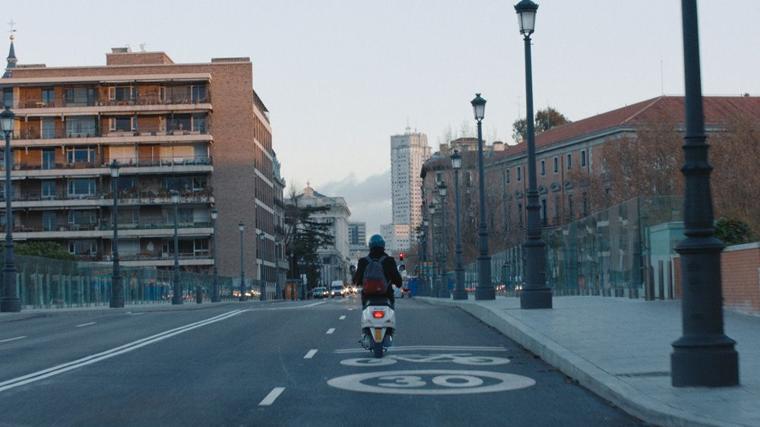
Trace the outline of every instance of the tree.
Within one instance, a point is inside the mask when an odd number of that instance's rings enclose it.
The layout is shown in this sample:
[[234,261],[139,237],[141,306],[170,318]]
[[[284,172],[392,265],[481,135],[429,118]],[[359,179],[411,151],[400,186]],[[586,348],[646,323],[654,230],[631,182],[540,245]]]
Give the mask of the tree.
[[[536,134],[549,130],[553,127],[565,124],[570,122],[564,115],[556,110],[552,107],[548,107],[544,109],[537,111],[534,117],[534,126]],[[526,119],[518,119],[513,124],[513,139],[518,143],[525,141],[527,133],[527,123]]]
[[23,256],[32,256],[65,260],[74,260],[77,258],[68,252],[61,244],[50,241],[33,241],[31,242],[25,242],[16,244],[14,248],[15,254]]
[[320,268],[321,264],[318,253],[320,248],[332,245],[335,237],[329,232],[332,225],[314,215],[328,211],[329,207],[298,206],[300,197],[295,194],[295,190],[291,188],[291,203],[286,205],[285,212],[285,244],[290,263],[289,273],[291,278],[299,278],[301,273],[306,274],[309,289],[315,287],[320,277]]
[[742,221],[723,217],[718,220],[715,225],[715,235],[727,245],[733,245],[751,242],[754,238],[749,225]]

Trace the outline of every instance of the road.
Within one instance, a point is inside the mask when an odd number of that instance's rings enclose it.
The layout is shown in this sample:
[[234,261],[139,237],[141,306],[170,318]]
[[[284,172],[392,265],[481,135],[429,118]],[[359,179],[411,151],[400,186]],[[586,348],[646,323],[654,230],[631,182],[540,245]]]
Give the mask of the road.
[[493,329],[455,308],[433,306],[409,299],[397,303],[398,332],[392,350],[379,362],[358,347],[360,308],[356,298],[346,299],[263,304],[247,303],[206,304],[177,310],[157,309],[43,314],[12,321],[0,317],[0,426],[30,425],[91,426],[115,425],[346,426],[374,424],[440,426],[474,425],[547,426],[634,426],[643,424],[582,388]]

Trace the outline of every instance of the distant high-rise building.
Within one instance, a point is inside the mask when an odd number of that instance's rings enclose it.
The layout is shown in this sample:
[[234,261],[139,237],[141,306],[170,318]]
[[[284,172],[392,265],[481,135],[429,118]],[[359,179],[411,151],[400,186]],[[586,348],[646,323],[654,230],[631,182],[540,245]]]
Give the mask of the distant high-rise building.
[[348,226],[349,228],[349,239],[350,257],[354,266],[356,261],[360,258],[366,255],[368,251],[366,231],[366,222],[349,222]]
[[404,134],[391,136],[391,165],[392,187],[392,206],[393,236],[384,236],[393,243],[390,250],[397,251],[409,249],[414,231],[422,221],[421,205],[422,201],[420,172],[423,164],[431,155],[431,149],[427,142],[427,137],[424,133],[412,132],[408,128]]
[[367,244],[366,233],[366,222],[349,222],[349,244],[352,248],[358,246],[364,249]]

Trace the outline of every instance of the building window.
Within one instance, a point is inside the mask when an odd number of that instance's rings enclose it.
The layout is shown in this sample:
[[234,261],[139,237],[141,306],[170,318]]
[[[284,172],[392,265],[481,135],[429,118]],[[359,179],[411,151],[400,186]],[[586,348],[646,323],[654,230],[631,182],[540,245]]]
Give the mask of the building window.
[[546,173],[545,166],[545,160],[541,160],[540,163],[540,172],[541,176],[545,176],[545,171]]
[[192,120],[191,115],[187,114],[178,114],[169,118],[168,123],[168,130],[173,132],[175,131],[180,132],[187,131],[189,132],[192,128]]
[[572,154],[570,153],[568,153],[566,157],[567,162],[566,163],[566,169],[569,170],[572,168]]
[[96,136],[97,132],[97,124],[96,117],[70,117],[66,118],[66,137],[83,137]]
[[131,131],[135,129],[133,116],[120,116],[118,117],[114,117],[110,119],[110,130],[118,132],[127,132]]
[[68,181],[68,195],[71,197],[86,197],[95,195],[96,189],[96,184],[95,179],[87,178],[80,178],[78,179],[72,179]]
[[553,171],[556,175],[559,171],[559,161],[558,157],[555,156],[553,159]]
[[192,101],[195,103],[200,103],[207,102],[208,97],[207,94],[207,85],[203,84],[203,85],[191,85]]
[[55,132],[55,118],[42,118],[42,130],[41,135],[42,139],[51,139],[56,137]]
[[519,224],[521,228],[523,225],[523,207],[522,203],[519,203],[517,204]]
[[574,203],[573,196],[572,194],[568,194],[568,202],[567,200],[568,206],[568,216],[571,220],[574,219]]
[[68,217],[68,223],[74,227],[71,227],[75,229],[82,228],[92,228],[96,224],[97,220],[96,210],[70,210]]
[[55,180],[42,180],[41,183],[41,196],[43,200],[55,199],[56,195],[56,184]]
[[69,245],[69,252],[74,255],[79,255],[92,256],[97,253],[97,245],[96,241],[92,240],[78,240],[74,241],[70,241],[68,247]]
[[583,217],[588,216],[589,210],[589,205],[588,196],[586,192],[583,192],[582,197],[582,207]]
[[11,88],[5,88],[3,91],[3,106],[10,107],[8,108],[13,108],[13,89]]
[[55,148],[44,148],[42,151],[42,169],[51,169],[55,168]]
[[55,92],[53,88],[43,88],[41,92],[41,99],[42,103],[46,106],[54,106],[55,104]]
[[134,99],[134,95],[135,91],[133,86],[116,86],[114,87],[109,87],[108,92],[109,96],[109,100],[116,101],[131,101]]
[[202,133],[206,133],[207,129],[207,122],[206,115],[197,114],[192,116],[192,131]]
[[521,166],[518,166],[517,169],[517,173],[516,171],[517,176],[517,180],[518,182],[522,180],[522,171]]
[[43,231],[55,231],[57,224],[56,211],[43,211],[42,217]]
[[78,87],[73,88],[66,88],[64,98],[66,106],[94,106],[96,97],[94,88]]
[[72,147],[66,149],[67,161],[69,164],[84,163],[94,163],[96,160],[96,156],[95,149],[90,147]]
[[510,178],[511,172],[510,174],[510,169],[506,169],[506,183],[509,184],[510,182]]
[[581,167],[585,167],[587,163],[587,159],[586,150],[584,149],[585,150],[581,150]]

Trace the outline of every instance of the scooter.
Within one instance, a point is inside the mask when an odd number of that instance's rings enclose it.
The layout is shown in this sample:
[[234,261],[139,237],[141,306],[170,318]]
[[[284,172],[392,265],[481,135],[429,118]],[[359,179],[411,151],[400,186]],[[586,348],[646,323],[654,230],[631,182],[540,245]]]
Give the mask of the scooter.
[[380,298],[378,299],[370,299],[363,311],[361,320],[362,334],[361,343],[362,347],[372,352],[376,358],[382,358],[387,349],[392,346],[393,336],[395,328],[395,313],[389,302],[386,298]]

